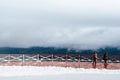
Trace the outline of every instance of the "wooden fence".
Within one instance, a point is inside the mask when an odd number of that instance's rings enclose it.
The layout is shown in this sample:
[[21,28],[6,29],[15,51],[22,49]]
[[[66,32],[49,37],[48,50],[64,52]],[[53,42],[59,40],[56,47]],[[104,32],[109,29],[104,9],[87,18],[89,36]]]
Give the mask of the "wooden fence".
[[[80,67],[81,64],[79,63],[84,62],[92,62],[92,58],[91,57],[87,57],[79,55],[71,55],[65,54],[67,55],[52,54],[0,54],[0,65],[5,66],[62,66],[66,67],[68,66],[72,66],[74,65],[76,67]],[[103,62],[101,58],[97,61],[99,62]],[[113,63],[112,62],[114,61],[109,60],[109,62]]]

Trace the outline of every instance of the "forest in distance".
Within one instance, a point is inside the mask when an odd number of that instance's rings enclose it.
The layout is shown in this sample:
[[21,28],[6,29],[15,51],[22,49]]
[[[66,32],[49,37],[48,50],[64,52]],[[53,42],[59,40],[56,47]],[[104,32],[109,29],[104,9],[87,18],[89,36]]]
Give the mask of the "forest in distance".
[[47,54],[79,54],[86,55],[93,54],[94,51],[95,51],[99,54],[105,54],[103,53],[107,52],[111,55],[120,55],[120,49],[114,47],[110,47],[102,48],[96,50],[88,50],[90,49],[86,50],[78,50],[74,49],[62,48],[48,47],[36,47],[22,48],[16,48],[8,47],[4,47],[2,48],[1,46],[0,50],[0,54],[23,54],[21,53],[28,54],[44,54],[42,53]]

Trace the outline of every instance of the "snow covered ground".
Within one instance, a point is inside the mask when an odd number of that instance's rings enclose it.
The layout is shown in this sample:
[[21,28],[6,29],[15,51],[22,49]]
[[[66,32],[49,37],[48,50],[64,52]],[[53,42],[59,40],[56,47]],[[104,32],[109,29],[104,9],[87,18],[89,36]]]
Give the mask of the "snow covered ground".
[[120,80],[120,70],[114,70],[98,69],[85,69],[71,68],[55,67],[39,67],[25,66],[21,67],[23,66],[0,66],[0,80]]

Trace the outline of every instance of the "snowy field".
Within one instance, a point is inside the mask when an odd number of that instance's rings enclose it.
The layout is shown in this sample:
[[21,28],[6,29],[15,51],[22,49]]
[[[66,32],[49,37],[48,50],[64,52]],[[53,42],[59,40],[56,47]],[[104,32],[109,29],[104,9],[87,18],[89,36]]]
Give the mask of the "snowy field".
[[55,67],[39,67],[23,66],[24,67],[20,66],[0,66],[0,80],[120,80],[120,70],[114,70],[98,69],[85,69],[71,68]]

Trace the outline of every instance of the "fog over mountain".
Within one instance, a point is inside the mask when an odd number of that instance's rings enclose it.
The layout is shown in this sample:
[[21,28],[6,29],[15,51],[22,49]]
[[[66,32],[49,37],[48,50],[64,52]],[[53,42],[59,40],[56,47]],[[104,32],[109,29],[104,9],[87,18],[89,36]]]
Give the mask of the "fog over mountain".
[[61,47],[79,49],[95,49],[107,47],[116,47],[120,48],[120,36],[119,38],[120,32],[120,1],[118,0],[58,0],[7,0],[0,0],[0,47],[30,47],[34,46],[47,47]]

